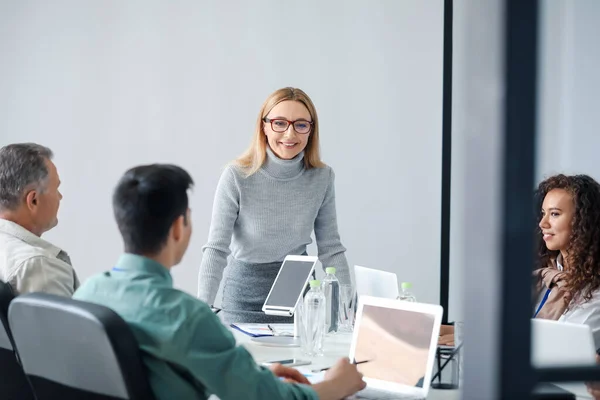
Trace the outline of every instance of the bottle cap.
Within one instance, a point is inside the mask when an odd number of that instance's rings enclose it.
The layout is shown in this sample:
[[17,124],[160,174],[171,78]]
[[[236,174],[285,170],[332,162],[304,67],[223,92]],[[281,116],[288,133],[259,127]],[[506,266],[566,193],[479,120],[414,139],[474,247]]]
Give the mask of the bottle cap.
[[320,280],[311,280],[309,283],[311,288],[318,287],[319,287],[321,283]]
[[336,270],[336,268],[334,267],[327,267],[325,270],[326,273],[329,274],[335,274]]
[[408,282],[402,282],[401,284],[401,288],[404,290],[413,288],[412,287],[412,283]]

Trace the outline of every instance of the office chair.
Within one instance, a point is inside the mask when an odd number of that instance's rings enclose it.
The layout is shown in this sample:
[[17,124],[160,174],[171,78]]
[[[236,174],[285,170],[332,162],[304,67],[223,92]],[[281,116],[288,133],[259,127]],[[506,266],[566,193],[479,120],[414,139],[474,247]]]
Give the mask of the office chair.
[[0,380],[0,398],[10,400],[33,400],[34,396],[26,376],[19,362],[10,328],[8,322],[8,311],[9,305],[14,298],[13,291],[9,284],[0,281]]
[[10,305],[8,315],[15,342],[23,367],[36,394],[38,400],[69,399],[105,400],[128,399],[154,399],[137,342],[126,322],[113,311],[102,306],[44,293],[32,293],[17,297]]

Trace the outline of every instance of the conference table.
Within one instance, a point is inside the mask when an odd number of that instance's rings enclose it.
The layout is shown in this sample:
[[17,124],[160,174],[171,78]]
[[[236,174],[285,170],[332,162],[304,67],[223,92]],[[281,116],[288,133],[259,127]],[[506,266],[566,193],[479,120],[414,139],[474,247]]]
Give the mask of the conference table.
[[[334,336],[329,336],[325,338],[324,347],[324,355],[319,357],[308,357],[303,354],[298,347],[274,347],[266,346],[253,342],[251,337],[235,329],[231,330],[238,344],[244,346],[253,356],[258,363],[295,358],[305,360],[311,361],[311,365],[299,367],[300,371],[310,373],[313,369],[315,370],[332,366],[338,359],[348,356],[351,342],[351,334],[343,333],[339,333]],[[430,389],[427,398],[429,400],[461,400],[461,395],[460,390],[448,390]],[[578,400],[589,400],[592,398],[585,392],[585,386],[581,384],[575,384],[571,385],[564,385],[564,388],[576,394]]]
[[[258,363],[279,360],[294,358],[311,361],[310,365],[298,368],[304,372],[329,367],[333,365],[338,359],[348,356],[351,342],[352,335],[347,333],[339,333],[334,336],[326,336],[324,344],[324,355],[319,357],[308,357],[302,354],[299,347],[273,347],[267,346],[253,342],[251,337],[232,328],[232,331],[239,345],[243,345],[253,356]],[[458,400],[461,398],[459,390],[442,390],[430,389],[427,399],[436,400]]]

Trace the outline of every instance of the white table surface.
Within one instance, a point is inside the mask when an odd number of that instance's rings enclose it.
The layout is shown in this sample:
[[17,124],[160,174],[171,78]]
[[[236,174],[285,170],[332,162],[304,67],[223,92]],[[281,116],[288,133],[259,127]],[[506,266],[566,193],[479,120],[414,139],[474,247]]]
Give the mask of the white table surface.
[[[330,367],[340,358],[348,356],[351,340],[351,334],[341,334],[331,337],[326,337],[324,345],[324,356],[318,357],[308,357],[301,353],[299,347],[284,348],[286,347],[269,347],[252,342],[251,337],[240,332],[234,329],[230,329],[239,344],[244,346],[253,356],[258,363],[269,361],[280,360],[294,358],[305,360],[310,360],[312,364],[299,368],[308,370]],[[461,394],[459,390],[442,390],[430,389],[427,398],[429,400],[461,400]],[[558,385],[576,394],[578,400],[590,400],[592,399],[586,391],[584,384],[564,384]]]
[[[258,363],[277,360],[295,358],[312,361],[310,365],[301,368],[315,369],[329,367],[331,366],[340,358],[348,356],[351,342],[351,334],[338,334],[332,337],[327,337],[324,343],[324,356],[318,357],[308,357],[302,354],[298,347],[269,347],[252,342],[250,337],[234,329],[232,331],[238,343],[246,348],[253,356]],[[460,390],[440,390],[430,389],[427,399],[436,400],[460,400]]]

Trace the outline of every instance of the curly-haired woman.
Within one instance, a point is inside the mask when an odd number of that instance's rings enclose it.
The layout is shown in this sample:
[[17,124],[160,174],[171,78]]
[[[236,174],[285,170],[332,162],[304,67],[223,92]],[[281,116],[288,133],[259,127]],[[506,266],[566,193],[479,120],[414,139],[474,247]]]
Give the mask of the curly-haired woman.
[[600,185],[588,175],[555,175],[541,182],[538,188],[538,199],[541,213],[539,225],[540,231],[538,247],[538,268],[533,272],[536,301],[534,312],[534,317],[589,325],[593,331],[596,347],[600,349]]
[[[534,308],[531,315],[535,318],[541,318],[589,325],[593,332],[596,348],[600,348],[600,184],[587,175],[566,176],[561,174],[550,177],[539,184],[537,191],[538,209],[540,213],[539,219],[538,262],[533,274],[534,294]],[[442,345],[454,345],[454,326],[442,326],[438,343]]]

